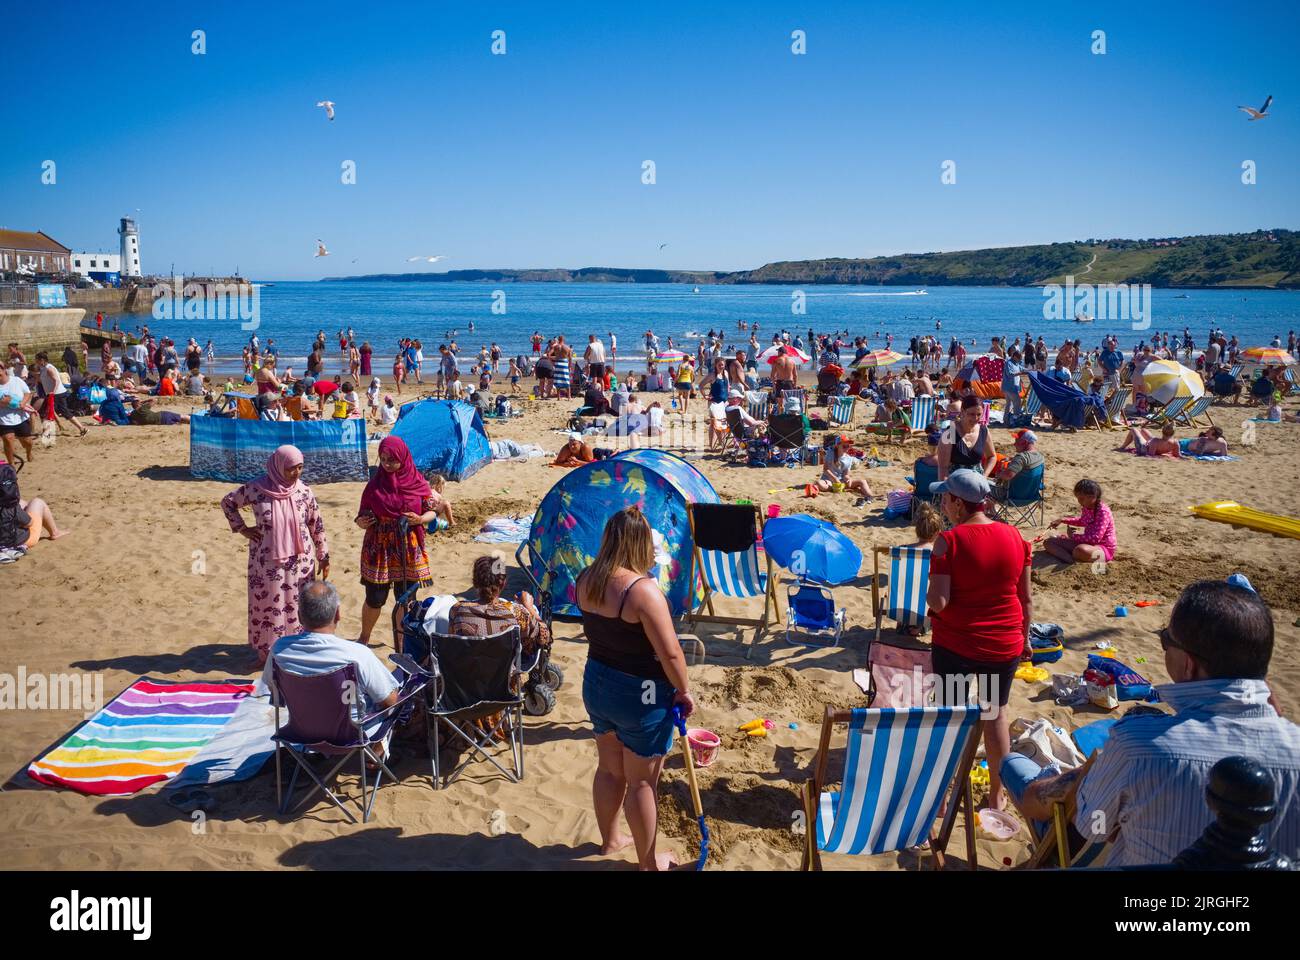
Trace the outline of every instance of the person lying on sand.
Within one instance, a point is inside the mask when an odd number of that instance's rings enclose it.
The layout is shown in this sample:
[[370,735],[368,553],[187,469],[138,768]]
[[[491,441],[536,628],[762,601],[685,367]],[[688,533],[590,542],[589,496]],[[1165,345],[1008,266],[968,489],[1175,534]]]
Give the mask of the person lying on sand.
[[1195,438],[1188,442],[1186,452],[1192,455],[1221,456],[1228,456],[1228,445],[1221,428],[1214,426],[1202,432]]
[[1117,541],[1113,517],[1109,508],[1103,501],[1101,485],[1089,479],[1081,479],[1075,486],[1073,491],[1082,509],[1079,516],[1059,518],[1050,524],[1050,529],[1062,525],[1083,527],[1082,533],[1050,537],[1044,543],[1045,551],[1065,563],[1083,562],[1092,563],[1098,562],[1107,563],[1113,560],[1117,547]]
[[1153,439],[1151,432],[1142,427],[1130,427],[1128,436],[1118,450],[1123,451],[1129,449],[1131,444],[1136,455],[1140,456],[1180,458],[1179,444],[1174,438],[1175,429],[1172,423],[1165,423],[1161,430],[1161,439]]
[[591,449],[582,439],[581,433],[569,433],[567,442],[559,451],[551,466],[570,468],[594,461],[595,457]]

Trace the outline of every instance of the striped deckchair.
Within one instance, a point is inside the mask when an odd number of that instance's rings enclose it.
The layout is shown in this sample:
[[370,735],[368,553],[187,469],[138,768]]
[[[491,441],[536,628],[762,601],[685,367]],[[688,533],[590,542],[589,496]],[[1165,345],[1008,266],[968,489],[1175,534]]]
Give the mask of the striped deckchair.
[[1041,400],[1031,385],[1030,385],[1023,400],[1022,406],[1023,414],[1029,418],[1028,422],[1031,427],[1036,420],[1042,406]]
[[913,435],[926,433],[930,424],[934,419],[936,400],[935,396],[920,396],[913,399],[910,415]]
[[1208,393],[1186,407],[1181,414],[1174,418],[1175,422],[1180,422],[1189,426],[1200,426],[1199,421],[1203,416],[1210,426],[1214,426],[1212,418],[1208,411],[1216,398],[1212,393]]
[[1284,369],[1283,374],[1289,385],[1288,395],[1298,393],[1300,393],[1300,378],[1298,378],[1295,368],[1289,366]]
[[[836,710],[828,706],[823,721],[819,751],[804,797],[806,823],[804,869],[821,869],[821,853],[877,854],[913,848],[927,839],[941,869],[959,806],[964,808],[967,866],[973,871],[977,866],[974,826],[975,814],[969,775],[980,736],[978,704],[955,707],[933,707]],[[840,792],[825,791],[833,725],[848,722],[845,766]],[[946,796],[947,804],[938,833],[931,834]]]
[[1244,364],[1240,363],[1237,363],[1232,365],[1229,371],[1231,377],[1235,380],[1239,379],[1244,368]]
[[[759,514],[757,505],[687,504],[693,546],[688,584],[701,584],[703,592],[698,602],[686,615],[691,627],[700,622],[723,623],[755,628],[752,642],[756,642],[772,621],[780,622],[776,593],[776,578],[770,558],[764,553],[765,573],[760,567],[758,548]],[[714,593],[724,597],[743,600],[763,597],[763,615],[749,618],[719,615],[714,611],[713,598]],[[752,653],[752,644],[746,656]]]
[[1107,423],[1111,426],[1122,424],[1127,427],[1127,419],[1124,415],[1124,409],[1127,405],[1131,394],[1131,388],[1121,388],[1114,391],[1106,403]]
[[[926,596],[928,587],[930,552],[929,547],[877,546],[874,551],[874,573],[872,585],[872,608],[876,616],[875,641],[879,642],[884,616],[888,617],[904,627],[918,627],[921,633],[929,629]],[[889,574],[883,578],[879,567],[882,554],[889,557]],[[930,496],[928,490],[916,492],[926,499]]]
[[840,396],[833,398],[829,413],[829,420],[832,425],[842,426],[852,424],[855,414],[857,396]]
[[752,392],[747,400],[747,413],[753,418],[760,421],[766,421],[769,415],[770,401],[769,397],[765,394],[754,395]]
[[1192,397],[1176,397],[1163,407],[1150,413],[1146,417],[1146,422],[1152,424],[1161,424],[1166,421],[1176,422],[1192,401]]

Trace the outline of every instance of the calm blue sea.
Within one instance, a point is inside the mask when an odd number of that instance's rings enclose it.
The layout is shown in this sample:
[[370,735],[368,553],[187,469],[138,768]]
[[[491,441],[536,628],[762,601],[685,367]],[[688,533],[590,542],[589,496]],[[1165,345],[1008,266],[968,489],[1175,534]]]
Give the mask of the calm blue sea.
[[[507,356],[528,352],[531,333],[562,334],[577,347],[594,331],[607,343],[609,331],[618,336],[620,356],[643,356],[643,335],[648,328],[693,350],[690,334],[722,329],[738,345],[748,338],[737,327],[737,321],[758,322],[763,343],[780,329],[870,335],[872,348],[884,347],[884,334],[893,334],[895,347],[906,346],[911,335],[933,333],[939,320],[943,342],[955,335],[983,350],[993,335],[1043,337],[1052,347],[1075,335],[1091,348],[1107,333],[1116,333],[1126,351],[1156,330],[1179,334],[1188,326],[1199,349],[1213,324],[1250,345],[1267,344],[1276,333],[1285,341],[1289,330],[1300,329],[1300,291],[1153,290],[1150,329],[1134,331],[1128,322],[1044,320],[1044,295],[1039,288],[927,287],[924,296],[896,287],[803,287],[805,313],[792,313],[792,286],[692,286],[673,284],[524,283],[515,284],[350,282],[342,283],[278,282],[261,290],[259,335],[264,345],[269,337],[299,370],[316,331],[323,328],[333,344],[338,329],[350,327],[375,348],[375,367],[382,375],[401,337],[421,338],[428,356],[453,329],[464,361],[471,362],[479,347],[496,341]],[[237,356],[249,336],[236,321],[155,321],[140,314],[117,317],[123,329],[132,331],[142,322],[182,343],[192,335],[203,345],[211,337],[219,357]],[[504,295],[504,313],[492,312]]]

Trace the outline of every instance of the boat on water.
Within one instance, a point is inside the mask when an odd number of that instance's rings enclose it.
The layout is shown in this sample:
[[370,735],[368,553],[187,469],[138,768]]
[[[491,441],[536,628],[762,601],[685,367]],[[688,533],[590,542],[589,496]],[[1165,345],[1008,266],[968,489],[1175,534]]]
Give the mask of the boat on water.
[[1184,294],[1175,295],[1174,299],[1190,299],[1189,295],[1184,293]]
[[1086,313],[1079,313],[1074,317],[1074,322],[1079,323],[1093,323],[1093,318],[1088,316]]
[[693,288],[693,293],[697,294],[700,292],[700,288],[697,286]]

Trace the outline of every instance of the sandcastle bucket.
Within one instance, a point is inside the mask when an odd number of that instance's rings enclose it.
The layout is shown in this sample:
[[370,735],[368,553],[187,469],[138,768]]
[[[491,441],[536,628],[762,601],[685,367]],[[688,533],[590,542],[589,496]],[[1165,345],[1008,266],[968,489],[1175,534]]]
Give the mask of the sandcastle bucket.
[[702,728],[689,728],[687,732],[687,739],[691,749],[695,764],[700,767],[706,767],[710,765],[716,760],[721,742],[719,737],[712,732]]

